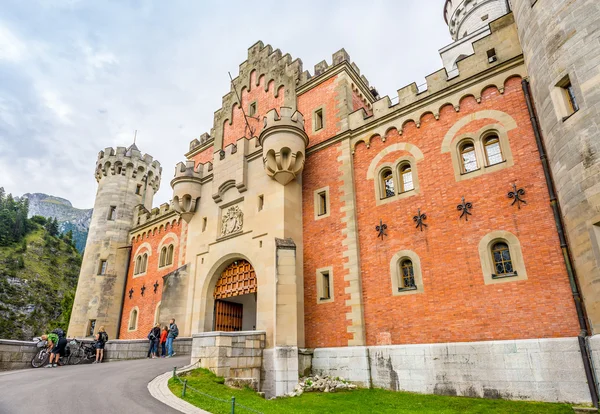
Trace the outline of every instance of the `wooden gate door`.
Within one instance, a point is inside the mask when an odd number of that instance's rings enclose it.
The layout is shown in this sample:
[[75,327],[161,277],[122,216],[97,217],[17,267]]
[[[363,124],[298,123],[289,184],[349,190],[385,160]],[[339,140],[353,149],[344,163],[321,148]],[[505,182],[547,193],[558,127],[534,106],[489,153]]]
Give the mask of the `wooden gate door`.
[[214,294],[215,304],[215,325],[214,329],[217,331],[242,331],[243,304],[228,302],[222,300],[229,298],[254,293],[257,291],[255,272],[251,264],[245,260],[237,260],[228,266],[222,273],[215,286]]
[[228,302],[220,300],[216,300],[215,305],[215,331],[242,331],[243,304]]

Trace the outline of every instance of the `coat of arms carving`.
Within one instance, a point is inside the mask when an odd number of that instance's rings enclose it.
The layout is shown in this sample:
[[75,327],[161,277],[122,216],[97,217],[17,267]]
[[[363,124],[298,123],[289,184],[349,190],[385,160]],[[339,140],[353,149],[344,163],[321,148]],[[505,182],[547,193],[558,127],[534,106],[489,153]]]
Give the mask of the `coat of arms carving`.
[[222,217],[221,226],[221,237],[234,233],[241,231],[243,226],[243,213],[239,207],[240,206],[233,206],[228,208],[226,212]]

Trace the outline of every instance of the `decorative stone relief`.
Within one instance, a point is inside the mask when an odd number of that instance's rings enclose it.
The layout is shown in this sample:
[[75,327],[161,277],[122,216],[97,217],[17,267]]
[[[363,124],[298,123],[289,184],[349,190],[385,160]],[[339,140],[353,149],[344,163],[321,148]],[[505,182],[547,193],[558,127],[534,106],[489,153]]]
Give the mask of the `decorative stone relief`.
[[227,209],[226,213],[222,216],[221,227],[221,237],[234,233],[241,231],[243,226],[243,213],[239,206],[232,206]]

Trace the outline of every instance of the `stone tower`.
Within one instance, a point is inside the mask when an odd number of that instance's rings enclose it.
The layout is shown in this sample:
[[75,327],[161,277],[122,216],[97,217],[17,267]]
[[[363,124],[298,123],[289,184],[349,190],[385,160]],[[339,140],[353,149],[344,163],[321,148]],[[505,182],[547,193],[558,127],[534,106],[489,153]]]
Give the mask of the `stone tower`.
[[593,335],[600,332],[600,218],[600,49],[598,42],[600,35],[600,3],[596,0],[547,0],[543,1],[521,0],[511,0],[529,77],[531,93],[533,97],[562,213],[567,238]]
[[456,62],[474,53],[472,44],[476,41],[490,34],[489,23],[509,12],[510,10],[507,0],[446,0],[444,7],[444,17],[454,42],[439,51],[446,69],[450,77],[458,75]]
[[98,186],[87,242],[82,264],[68,332],[69,336],[80,337],[89,336],[96,332],[100,326],[104,326],[110,338],[116,338],[120,319],[130,252],[128,246],[128,236],[133,224],[135,206],[142,204],[150,211],[153,197],[159,188],[162,168],[150,155],[141,153],[134,143],[129,147],[107,148],[99,153],[95,173]]

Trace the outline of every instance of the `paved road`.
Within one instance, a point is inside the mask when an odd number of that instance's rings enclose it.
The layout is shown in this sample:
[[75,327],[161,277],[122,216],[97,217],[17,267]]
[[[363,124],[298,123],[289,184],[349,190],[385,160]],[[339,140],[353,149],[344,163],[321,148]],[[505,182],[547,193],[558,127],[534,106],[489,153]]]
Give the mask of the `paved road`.
[[89,364],[48,369],[42,368],[0,373],[0,414],[34,414],[38,413],[83,414],[89,413],[94,414],[146,414],[150,413],[171,414],[180,414],[179,412],[154,399],[148,392],[147,385],[152,379],[176,366],[180,367],[189,364],[189,355],[167,359],[148,359],[96,364]]

